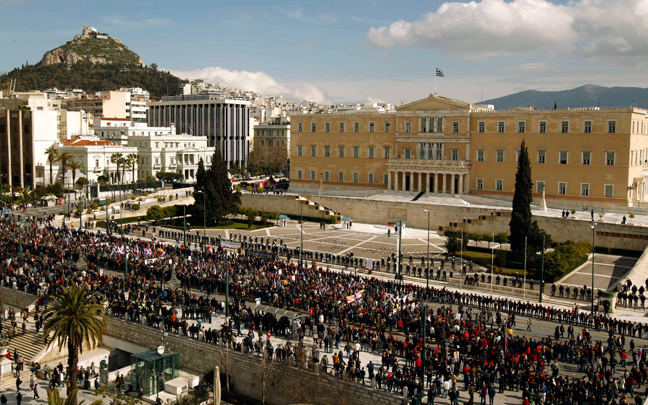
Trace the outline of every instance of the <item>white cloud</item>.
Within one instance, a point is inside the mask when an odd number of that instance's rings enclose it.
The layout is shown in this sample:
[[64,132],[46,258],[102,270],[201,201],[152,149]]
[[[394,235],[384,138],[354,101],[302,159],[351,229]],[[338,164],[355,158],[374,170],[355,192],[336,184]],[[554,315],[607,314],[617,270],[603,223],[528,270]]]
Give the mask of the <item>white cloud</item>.
[[509,3],[502,0],[482,0],[481,2],[459,3],[444,3],[435,11],[427,14],[417,21],[411,22],[400,20],[379,28],[371,28],[367,34],[368,39],[374,44],[384,48],[389,48],[401,45],[425,45],[438,47],[449,53],[457,54],[468,59],[472,59],[533,50],[549,45],[559,45],[569,41],[576,36],[572,27],[573,19],[567,7],[554,4],[545,0],[515,0]]
[[648,0],[574,0],[564,5],[555,4],[548,0],[480,0],[467,3],[445,2],[435,12],[431,12],[412,22],[400,20],[384,26],[371,28],[367,33],[368,40],[375,45],[384,48],[418,45],[433,47],[466,59],[477,59],[495,56],[535,51],[545,49],[588,57],[603,56],[624,56],[641,57],[648,49]]
[[311,101],[322,103],[328,103],[330,102],[326,96],[322,91],[312,84],[307,82],[280,82],[263,72],[255,72],[231,70],[219,67],[208,67],[206,68],[189,71],[184,71],[170,70],[171,73],[181,78],[193,80],[198,79],[202,79],[209,83],[218,84],[222,87],[231,87],[246,91],[253,91],[265,95],[273,95],[277,96],[281,95],[286,98],[299,102],[305,99]]

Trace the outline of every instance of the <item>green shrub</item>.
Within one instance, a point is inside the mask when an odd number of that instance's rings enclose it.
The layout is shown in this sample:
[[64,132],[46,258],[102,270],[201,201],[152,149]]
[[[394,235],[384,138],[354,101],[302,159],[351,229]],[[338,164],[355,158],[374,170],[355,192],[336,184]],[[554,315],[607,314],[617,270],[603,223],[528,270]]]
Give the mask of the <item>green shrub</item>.
[[169,195],[168,199],[170,200],[168,201],[172,201],[174,198],[174,196],[173,195]]
[[149,195],[149,193],[148,192],[144,192],[143,195],[144,197],[148,197]]
[[[453,255],[457,252],[461,250],[462,242],[462,233],[457,231],[446,231],[444,235],[448,238],[447,239],[445,245],[448,252]],[[463,238],[463,250],[465,250],[468,242],[468,234],[464,233]]]
[[136,211],[140,209],[140,204],[138,203],[134,204],[132,204],[132,210],[135,210]]
[[507,263],[507,259],[508,251],[499,249],[495,250],[494,265],[495,266],[501,268],[505,267]]
[[591,244],[584,242],[577,242],[569,241],[564,243],[556,245],[553,252],[550,252],[545,255],[545,277],[548,282],[554,281],[583,264],[587,259],[588,253],[591,252]]
[[99,207],[98,202],[97,204],[96,202],[92,204],[91,207],[92,210],[97,210]]
[[136,200],[136,196],[134,195],[133,195],[129,198],[132,200]]
[[161,203],[165,202],[165,198],[163,197],[159,197],[158,196],[157,201]]
[[168,206],[163,208],[164,214],[165,212],[165,217],[173,217],[177,216],[177,212],[178,212],[177,206]]
[[146,219],[149,220],[160,220],[165,218],[165,212],[163,208],[158,205],[155,205],[148,208],[146,214]]
[[256,218],[256,216],[260,214],[258,211],[252,209],[246,208],[241,208],[240,211],[242,215],[246,216],[248,227],[252,226]]
[[262,193],[264,191],[263,187],[258,187],[257,190],[258,193]]

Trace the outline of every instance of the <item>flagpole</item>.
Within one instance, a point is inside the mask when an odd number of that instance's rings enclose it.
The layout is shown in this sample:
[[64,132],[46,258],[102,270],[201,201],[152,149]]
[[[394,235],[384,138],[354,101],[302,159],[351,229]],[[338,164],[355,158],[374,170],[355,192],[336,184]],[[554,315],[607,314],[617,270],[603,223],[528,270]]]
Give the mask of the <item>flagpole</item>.
[[434,93],[436,96],[437,92],[436,81],[437,77],[436,72],[435,70],[434,83]]

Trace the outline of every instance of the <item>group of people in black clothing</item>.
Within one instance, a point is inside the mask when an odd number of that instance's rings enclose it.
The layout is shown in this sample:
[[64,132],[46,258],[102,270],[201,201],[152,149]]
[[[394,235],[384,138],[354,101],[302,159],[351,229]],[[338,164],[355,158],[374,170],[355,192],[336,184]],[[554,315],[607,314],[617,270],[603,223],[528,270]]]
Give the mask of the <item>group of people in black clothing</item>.
[[[0,253],[7,259],[0,262],[0,276],[4,286],[15,287],[39,295],[39,306],[45,306],[60,289],[72,282],[88,283],[97,300],[107,303],[112,315],[158,327],[206,341],[265,356],[277,356],[297,366],[330,372],[338,376],[411,396],[425,393],[430,404],[437,397],[468,398],[469,403],[492,393],[496,383],[500,390],[518,389],[528,401],[540,398],[551,404],[592,403],[623,403],[646,379],[646,353],[635,347],[625,353],[633,367],[621,384],[612,367],[613,359],[622,359],[626,344],[618,339],[643,338],[648,325],[570,309],[562,309],[534,303],[390,281],[308,266],[270,256],[249,255],[220,248],[211,248],[200,251],[143,240],[129,240],[104,234],[29,223],[22,231],[22,256],[15,219],[0,222]],[[567,325],[575,329],[570,338],[538,339],[507,335],[517,316],[532,317]],[[258,299],[273,306],[303,312],[301,323],[256,312],[246,300]],[[274,348],[262,334],[239,343],[234,337],[243,330],[266,331],[295,340],[294,346]],[[225,311],[231,315],[232,323],[215,331],[200,324]],[[574,380],[560,373],[557,361],[578,364],[584,377]],[[382,354],[382,364],[361,365],[359,354],[362,350]],[[123,269],[125,259],[129,262],[128,278],[104,275],[104,268]],[[607,331],[610,337],[604,343],[593,338],[588,330]],[[172,288],[166,284],[173,271],[180,282],[181,288]],[[231,298],[227,307],[214,294],[224,293],[228,288]],[[172,306],[183,306],[183,319],[168,309]],[[304,342],[304,336],[313,336],[315,343],[309,349]],[[346,357],[338,347],[351,347]],[[460,376],[465,384],[462,392],[459,388]]]

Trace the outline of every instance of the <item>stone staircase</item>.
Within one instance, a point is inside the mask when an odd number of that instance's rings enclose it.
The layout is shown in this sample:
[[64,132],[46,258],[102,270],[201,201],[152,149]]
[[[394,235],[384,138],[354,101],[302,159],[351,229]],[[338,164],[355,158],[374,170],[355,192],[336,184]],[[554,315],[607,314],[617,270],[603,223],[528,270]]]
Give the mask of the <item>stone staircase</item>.
[[[333,220],[333,223],[339,223],[342,217],[333,210],[327,207],[325,207],[305,196],[299,194],[298,199],[305,205],[304,210],[304,216],[308,216],[319,217],[323,215],[325,219],[329,218]],[[317,215],[311,211],[318,211]]]
[[[25,334],[23,335],[21,330],[22,322],[22,318],[18,314],[15,319],[18,323],[17,334],[9,340],[8,350],[13,360],[13,353],[17,348],[18,354],[23,356],[24,362],[24,368],[21,374],[23,395],[26,396],[29,389],[29,378],[31,374],[29,368],[33,360],[37,357],[39,357],[44,353],[47,346],[44,342],[42,330],[36,334],[33,319],[28,320]],[[0,382],[0,392],[11,390],[15,390],[15,386],[16,378],[13,372],[4,376]],[[2,320],[3,333],[10,337],[12,333],[11,320]],[[43,397],[41,392],[41,398]]]
[[[33,322],[27,322],[27,328],[26,332],[23,336],[21,330],[22,322],[22,318],[17,314],[16,319],[18,323],[17,334],[9,341],[8,348],[13,357],[13,352],[17,349],[19,354],[23,356],[25,364],[25,368],[32,363],[30,362],[45,349],[47,345],[44,343],[42,330],[36,334]],[[6,335],[11,336],[11,320],[2,320],[3,332]],[[31,317],[30,321],[34,319]]]

